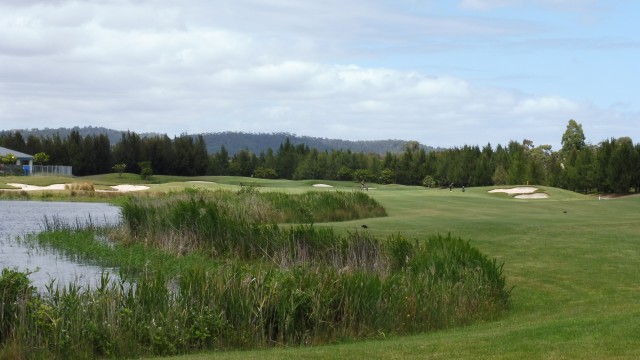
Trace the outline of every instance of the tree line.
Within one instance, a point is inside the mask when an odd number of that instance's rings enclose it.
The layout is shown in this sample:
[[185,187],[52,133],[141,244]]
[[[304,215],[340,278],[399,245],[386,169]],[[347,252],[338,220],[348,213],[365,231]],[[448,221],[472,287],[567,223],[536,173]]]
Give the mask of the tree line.
[[337,149],[319,150],[302,144],[294,145],[288,138],[276,149],[268,149],[257,154],[248,150],[241,150],[232,155],[222,145],[217,152],[209,153],[202,134],[195,136],[184,134],[172,139],[165,135],[142,138],[134,132],[123,133],[120,141],[112,145],[106,135],[81,135],[75,130],[65,137],[57,135],[41,137],[31,135],[24,139],[20,132],[0,132],[0,146],[31,154],[44,152],[49,156],[49,164],[72,166],[74,175],[79,176],[113,172],[114,165],[122,164],[126,172],[186,176],[219,175],[250,176],[261,178],[336,180],[347,180],[429,186],[477,186],[529,184],[552,186],[582,192],[640,192],[640,146],[627,137],[607,139],[596,145],[586,143],[582,127],[574,120],[570,120],[562,137],[562,149],[553,152],[550,145],[534,146],[533,142],[526,139],[521,142],[511,141],[506,145],[466,146],[427,152],[418,142],[407,142],[401,152],[380,154]]

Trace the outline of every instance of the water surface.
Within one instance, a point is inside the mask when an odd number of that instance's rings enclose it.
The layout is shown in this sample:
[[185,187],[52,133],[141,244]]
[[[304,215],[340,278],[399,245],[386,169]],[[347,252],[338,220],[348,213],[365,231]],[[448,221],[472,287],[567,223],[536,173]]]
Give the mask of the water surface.
[[29,276],[36,287],[43,289],[52,279],[56,279],[59,285],[65,285],[76,281],[78,285],[91,287],[96,284],[104,270],[118,273],[113,269],[105,268],[89,264],[76,262],[53,250],[25,244],[17,239],[27,234],[42,232],[45,218],[57,218],[65,223],[74,224],[86,224],[89,220],[93,225],[115,224],[120,221],[120,208],[109,204],[95,203],[49,202],[33,201],[0,201],[0,267],[16,268],[21,271],[37,271]]

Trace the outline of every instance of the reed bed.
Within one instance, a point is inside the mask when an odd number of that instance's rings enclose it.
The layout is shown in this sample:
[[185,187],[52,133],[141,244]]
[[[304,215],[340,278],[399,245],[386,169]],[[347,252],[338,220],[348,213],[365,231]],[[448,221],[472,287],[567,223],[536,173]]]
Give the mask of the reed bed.
[[[131,197],[121,205],[124,224],[127,231],[125,241],[143,241],[177,254],[182,254],[195,251],[205,251],[215,257],[228,256],[251,259],[265,255],[272,255],[283,246],[282,240],[290,236],[291,242],[298,236],[311,243],[323,243],[322,237],[333,239],[335,236],[331,230],[322,230],[306,233],[301,226],[285,237],[276,223],[310,223],[380,216],[386,215],[384,209],[374,200],[362,193],[324,192],[314,192],[298,195],[265,193],[243,190],[239,192],[186,190],[163,198],[154,199]],[[332,208],[343,217],[328,215]]]
[[77,191],[87,191],[91,192],[95,191],[95,187],[93,183],[85,182],[83,183],[74,183],[66,184],[65,187],[66,190]]
[[[440,329],[498,316],[508,305],[508,295],[501,265],[490,259],[461,239],[437,234],[417,242],[397,234],[381,240],[361,231],[339,236],[329,228],[309,224],[277,225],[265,214],[275,212],[279,220],[278,203],[250,194],[205,194],[188,191],[168,198],[130,199],[123,207],[123,226],[111,232],[118,234],[115,245],[84,251],[83,256],[90,258],[95,251],[104,259],[113,251],[112,262],[136,270],[135,274],[122,271],[116,281],[105,272],[97,289],[88,289],[74,284],[64,287],[50,285],[46,293],[38,293],[25,281],[9,282],[22,274],[3,270],[0,284],[10,283],[2,292],[0,327],[0,355],[22,358],[60,358],[133,357],[186,353],[196,351],[315,345]],[[69,243],[91,243],[90,235],[105,234],[101,229],[65,229],[57,224],[54,231],[41,234],[39,238],[44,244],[67,238],[56,246],[77,252]],[[164,253],[166,258],[142,257],[131,260],[121,254],[132,248],[148,253]],[[301,197],[300,204],[316,209],[312,197]],[[181,259],[204,255],[201,261],[180,263]],[[189,249],[186,253],[167,253],[181,246]],[[181,241],[180,245],[170,246],[169,241]],[[232,205],[234,197],[242,206]]]

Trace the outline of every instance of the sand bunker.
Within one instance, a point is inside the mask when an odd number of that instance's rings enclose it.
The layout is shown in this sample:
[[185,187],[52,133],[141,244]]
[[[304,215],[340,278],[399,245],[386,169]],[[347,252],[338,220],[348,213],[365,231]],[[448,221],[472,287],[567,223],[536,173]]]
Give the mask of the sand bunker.
[[18,188],[18,190],[28,191],[47,190],[64,190],[65,188],[65,184],[55,184],[47,186],[39,186],[31,185],[16,183],[7,183],[7,185],[13,186],[17,188]]
[[489,191],[489,193],[497,193],[518,194],[531,194],[538,190],[536,187],[514,187],[516,188],[502,189],[494,189]]
[[545,199],[549,197],[549,195],[545,193],[534,193],[532,194],[522,194],[514,196],[514,198],[521,199]]
[[120,192],[124,192],[137,191],[147,190],[151,187],[147,186],[139,185],[132,185],[122,184],[124,185],[120,185],[112,186],[110,187]]
[[[39,186],[31,185],[16,183],[8,183],[7,185],[13,186],[19,189],[15,190],[31,191],[46,190],[66,190],[66,184],[54,184],[47,186]],[[150,188],[148,186],[134,185],[119,185],[115,186],[111,186],[112,190],[94,190],[97,192],[107,192],[112,191],[125,192],[146,190]]]
[[315,184],[311,186],[314,186],[312,187],[321,188],[333,188],[333,186],[326,184]]
[[516,188],[500,189],[494,189],[489,191],[489,193],[506,193],[511,195],[515,195],[514,198],[519,199],[544,199],[549,197],[549,195],[545,193],[535,193],[539,189],[535,187],[514,187]]

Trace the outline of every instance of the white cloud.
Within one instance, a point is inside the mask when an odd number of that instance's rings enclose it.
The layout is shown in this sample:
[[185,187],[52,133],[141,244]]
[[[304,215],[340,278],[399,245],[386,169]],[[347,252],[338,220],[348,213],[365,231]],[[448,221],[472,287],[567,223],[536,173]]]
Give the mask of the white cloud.
[[459,8],[470,10],[492,10],[492,9],[509,7],[524,6],[530,5],[548,7],[574,12],[592,9],[598,2],[597,0],[461,0],[459,4]]
[[462,9],[481,10],[485,10],[513,5],[519,1],[511,0],[462,0],[459,5]]
[[556,96],[545,96],[547,97],[527,98],[517,103],[512,112],[517,115],[526,114],[535,114],[554,113],[558,112],[569,113],[575,112],[580,109],[580,105],[573,101]]
[[[593,105],[562,95],[553,96],[540,92],[480,85],[471,78],[436,70],[428,56],[434,52],[480,48],[487,43],[475,43],[483,37],[496,42],[534,29],[527,24],[516,27],[515,21],[432,14],[429,8],[424,15],[398,10],[382,1],[351,1],[303,2],[290,0],[184,1],[117,1],[35,1],[0,3],[0,117],[3,128],[90,125],[142,131],[165,131],[171,134],[233,130],[266,132],[287,131],[304,135],[354,139],[398,138],[445,146],[491,141],[495,144],[526,137],[538,142],[558,142],[569,117],[589,124],[616,112],[609,110],[596,111]],[[467,8],[486,9],[515,4],[519,1],[466,0],[459,5]],[[399,54],[419,64],[415,67],[396,64],[394,54],[409,48],[411,52]],[[483,71],[496,71],[494,64],[484,66],[472,63]],[[474,53],[459,53],[472,61]],[[432,44],[452,44],[436,48]]]

